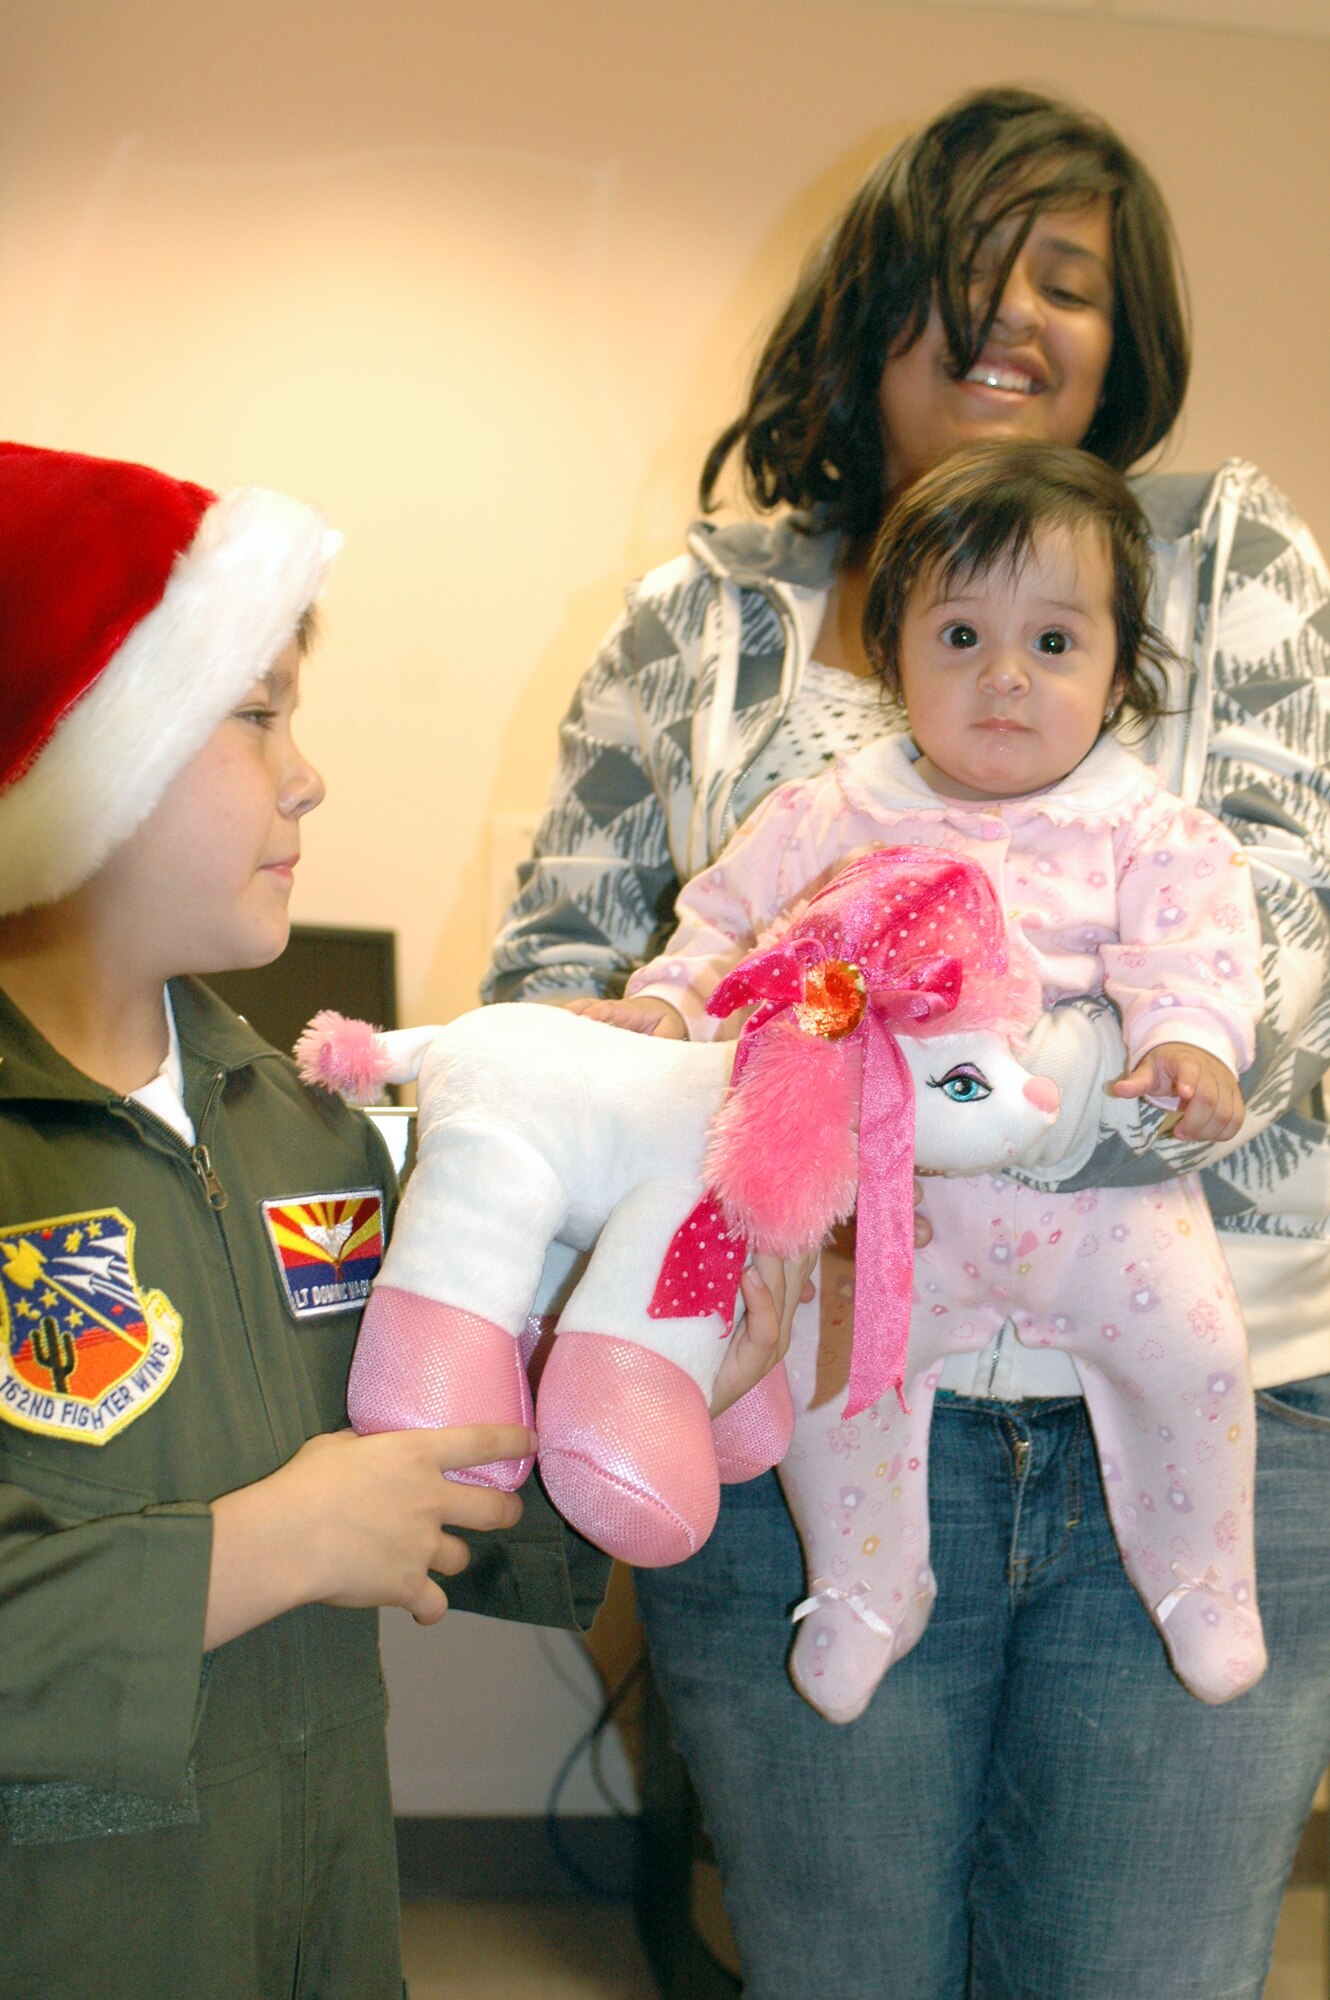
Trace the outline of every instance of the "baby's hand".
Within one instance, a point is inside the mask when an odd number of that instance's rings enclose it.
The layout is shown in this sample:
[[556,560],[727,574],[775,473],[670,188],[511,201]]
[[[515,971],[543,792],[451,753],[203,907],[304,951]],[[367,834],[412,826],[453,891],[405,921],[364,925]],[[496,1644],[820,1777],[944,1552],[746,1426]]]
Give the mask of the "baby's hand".
[[1230,1068],[1210,1053],[1184,1043],[1166,1043],[1149,1050],[1135,1068],[1110,1086],[1111,1092],[1120,1097],[1169,1097],[1177,1099],[1179,1108],[1171,1135],[1196,1141],[1217,1142],[1233,1138],[1243,1122],[1244,1106],[1236,1076]]
[[682,1015],[669,1003],[653,996],[615,999],[578,998],[566,1003],[568,1011],[634,1032],[668,1039],[687,1040],[687,1031]]
[[745,1311],[728,1344],[713,1389],[710,1413],[714,1419],[755,1386],[787,1352],[795,1308],[800,1301],[811,1302],[814,1292],[810,1279],[817,1253],[785,1261],[758,1252],[754,1263],[745,1268],[741,1280]]

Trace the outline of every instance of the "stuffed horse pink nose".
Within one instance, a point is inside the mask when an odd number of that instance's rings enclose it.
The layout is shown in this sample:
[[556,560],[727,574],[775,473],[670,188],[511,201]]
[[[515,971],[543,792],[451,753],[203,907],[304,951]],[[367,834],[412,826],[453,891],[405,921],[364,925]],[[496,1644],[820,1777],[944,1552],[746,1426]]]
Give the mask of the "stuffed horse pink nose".
[[[855,1394],[872,1397],[900,1380],[903,1357],[891,1345],[908,1310],[912,1225],[913,1035],[952,1021],[970,984],[997,991],[1006,961],[1002,917],[983,871],[922,850],[889,849],[857,862],[808,905],[775,954],[755,954],[733,977],[732,1004],[759,1003],[741,1044],[686,1045],[629,1034],[551,1007],[499,1006],[466,1014],[448,1026],[380,1037],[327,1016],[313,1022],[297,1049],[306,1079],[363,1095],[383,1080],[417,1077],[417,1159],[363,1323],[348,1392],[352,1421],[362,1430],[530,1420],[531,1403],[520,1345],[552,1243],[592,1255],[561,1307],[535,1404],[542,1479],[572,1525],[614,1555],[645,1566],[680,1561],[699,1547],[714,1525],[721,1477],[753,1477],[783,1455],[794,1418],[782,1369],[711,1428],[708,1412],[749,1241],[791,1253],[814,1248],[855,1202],[874,1219],[893,1286],[869,1329]],[[1053,1103],[1022,1094],[1027,1075],[1007,1055],[1012,1079],[992,1128],[993,1166],[1047,1130]],[[484,1468],[471,1476],[512,1490],[531,1470],[526,1461]]]
[[1039,1076],[1032,1076],[1023,1086],[1023,1094],[1036,1109],[1056,1117],[1060,1102],[1060,1094],[1056,1085],[1050,1078]]

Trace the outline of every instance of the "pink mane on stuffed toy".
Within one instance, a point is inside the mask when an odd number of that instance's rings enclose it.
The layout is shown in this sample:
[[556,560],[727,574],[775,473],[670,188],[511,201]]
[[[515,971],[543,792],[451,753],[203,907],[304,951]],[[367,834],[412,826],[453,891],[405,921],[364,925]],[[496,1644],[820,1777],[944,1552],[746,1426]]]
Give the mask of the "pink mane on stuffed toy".
[[[1023,953],[1011,963],[1003,914],[989,879],[975,864],[930,849],[898,847],[873,850],[850,863],[801,909],[781,938],[751,953],[714,991],[708,1010],[719,1017],[756,1002],[742,1036],[731,1092],[711,1128],[705,1174],[729,1226],[757,1248],[792,1257],[815,1248],[858,1206],[891,1283],[893,1325],[878,1314],[879,1351],[903,1362],[902,1310],[908,1320],[914,1121],[913,1085],[896,1034],[923,1037],[982,1027],[1011,1038],[1028,1029],[1041,1003],[1038,980]],[[872,1377],[866,1342],[860,1382],[853,1380],[850,1413]]]
[[978,1026],[1011,1037],[1026,1031],[1039,1009],[1039,981],[1024,955],[1010,965],[1005,924],[989,879],[973,865],[935,852],[904,847],[873,850],[848,865],[802,909],[781,939],[750,954],[717,988],[708,1010],[719,1017],[757,1000],[735,1068],[735,1086],[713,1125],[705,1168],[730,1223],[759,1249],[793,1257],[821,1242],[854,1209],[859,1177],[859,1113],[865,1046],[874,1024],[920,1038]]

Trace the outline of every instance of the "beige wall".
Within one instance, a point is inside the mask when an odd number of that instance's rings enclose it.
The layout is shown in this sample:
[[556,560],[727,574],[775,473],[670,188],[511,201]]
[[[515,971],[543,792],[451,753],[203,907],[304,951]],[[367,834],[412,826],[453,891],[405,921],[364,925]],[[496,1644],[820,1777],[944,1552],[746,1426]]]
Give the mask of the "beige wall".
[[873,151],[963,87],[1017,77],[1073,94],[1106,113],[1153,162],[1171,198],[1189,264],[1198,328],[1196,390],[1172,462],[1193,468],[1245,453],[1286,485],[1330,540],[1325,358],[1330,306],[1330,43],[1314,36],[1148,24],[1089,12],[879,6],[864,0],[467,0],[198,5],[192,0],[47,0],[7,10],[0,41],[0,429],[19,437],[147,458],[213,484],[258,479],[320,502],[348,536],[327,608],[327,646],[309,681],[305,739],[332,781],[298,886],[298,914],[399,930],[406,1015],[421,1019],[468,1005],[484,955],[494,816],[528,811],[542,797],[559,713],[629,573],[676,550],[701,452],[734,401],[754,332],[790,277],[804,242]]

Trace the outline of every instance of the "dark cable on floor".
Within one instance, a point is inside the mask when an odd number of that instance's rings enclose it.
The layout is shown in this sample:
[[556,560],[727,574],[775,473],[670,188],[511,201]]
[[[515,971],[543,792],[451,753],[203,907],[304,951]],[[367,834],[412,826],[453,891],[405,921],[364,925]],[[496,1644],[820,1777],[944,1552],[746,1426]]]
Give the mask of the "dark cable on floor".
[[631,1817],[613,1797],[604,1781],[599,1762],[601,1745],[606,1730],[644,1670],[645,1660],[640,1657],[606,1698],[593,1722],[567,1753],[551,1785],[545,1815],[546,1834],[557,1861],[573,1881],[588,1894],[603,1900],[622,1902],[630,1900],[631,1893],[597,1881],[572,1855],[559,1822],[558,1806],[565,1786],[579,1759],[584,1755],[590,1755],[592,1773],[598,1789],[620,1819]]

